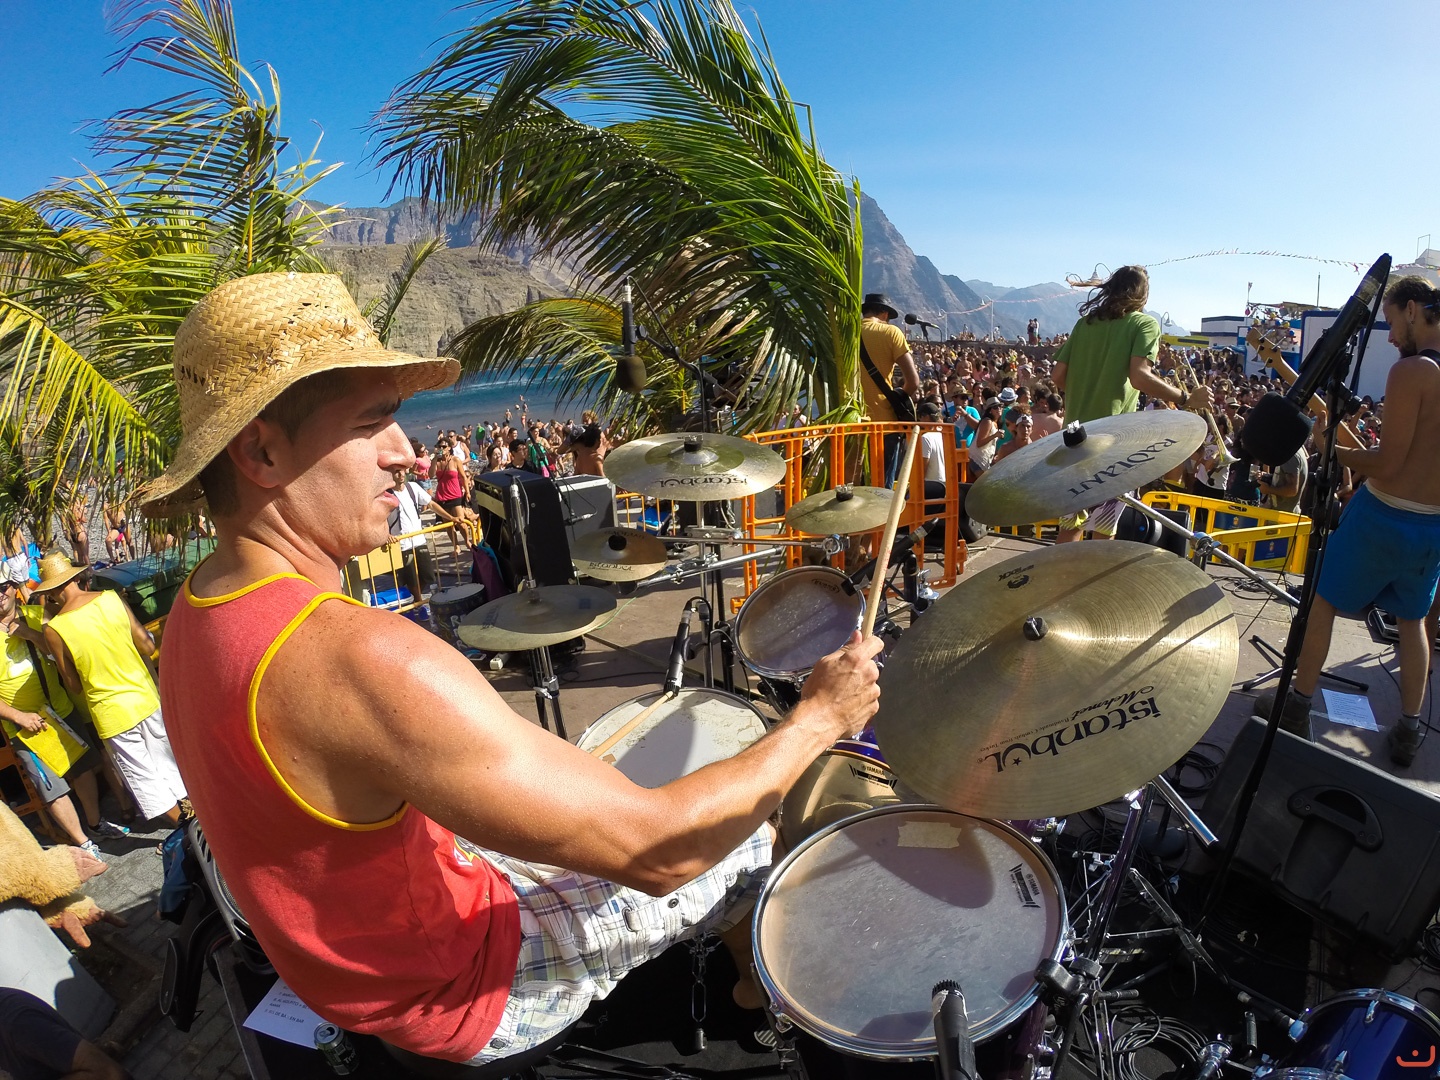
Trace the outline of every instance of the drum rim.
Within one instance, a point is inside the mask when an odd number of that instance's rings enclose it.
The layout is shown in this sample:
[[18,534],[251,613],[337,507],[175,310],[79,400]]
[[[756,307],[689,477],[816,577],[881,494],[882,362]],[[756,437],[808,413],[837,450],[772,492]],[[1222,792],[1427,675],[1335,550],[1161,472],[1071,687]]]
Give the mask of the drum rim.
[[[842,579],[848,579],[848,575],[838,568],[829,566],[814,565],[795,567],[782,571],[762,582],[745,599],[735,616],[732,636],[735,653],[744,667],[761,676],[795,682],[809,674],[813,667],[789,669],[765,665],[750,657],[743,646],[743,630],[745,610],[751,601],[786,577],[819,572],[821,576],[837,576]],[[866,603],[865,594],[857,589],[854,595],[860,604],[857,628],[863,622]]]
[[[681,687],[676,696],[677,702],[687,694],[702,693],[725,699],[729,699],[742,706],[758,719],[764,732],[768,732],[773,725],[752,703],[739,695],[719,688],[705,687]],[[586,737],[615,712],[629,705],[640,703],[642,708],[664,695],[666,691],[662,689],[645,693],[621,702],[597,716],[577,739],[574,745],[580,749],[588,751],[585,741]],[[603,742],[604,737],[597,737],[597,742]]]
[[444,595],[453,591],[458,591],[462,589],[477,590],[483,595],[484,585],[478,582],[462,583],[436,590],[431,594],[429,602],[443,604],[455,602],[443,599]]
[[[1334,1004],[1377,1002],[1393,1006],[1400,1011],[1407,1013],[1429,1026],[1434,1034],[1440,1037],[1440,1017],[1419,1002],[1383,988],[1353,988],[1336,994],[1306,1009],[1300,1018],[1308,1027],[1312,1017]],[[1306,1068],[1310,1066],[1295,1066],[1292,1068]]]
[[[806,1018],[786,1010],[787,999],[771,976],[761,952],[761,919],[776,886],[792,863],[804,852],[824,838],[860,820],[889,814],[937,811],[983,823],[1011,836],[1021,851],[1033,851],[1054,886],[1059,906],[1059,921],[1055,944],[1048,957],[1058,962],[1070,945],[1071,937],[1067,900],[1057,870],[1042,848],[1003,820],[980,818],[930,803],[903,803],[873,808],[834,822],[806,838],[773,867],[755,902],[751,920],[753,955],[756,975],[770,1002],[768,1010],[776,1017],[794,1025],[833,1049],[872,1060],[893,1061],[914,1061],[932,1059],[938,1050],[934,1037],[919,1042],[903,1050],[868,1040],[849,1038],[841,1040],[831,1031],[821,1031]],[[974,1042],[979,1043],[1008,1029],[1039,999],[1039,986],[1033,980],[1027,991],[985,1024],[972,1026],[971,1033]]]

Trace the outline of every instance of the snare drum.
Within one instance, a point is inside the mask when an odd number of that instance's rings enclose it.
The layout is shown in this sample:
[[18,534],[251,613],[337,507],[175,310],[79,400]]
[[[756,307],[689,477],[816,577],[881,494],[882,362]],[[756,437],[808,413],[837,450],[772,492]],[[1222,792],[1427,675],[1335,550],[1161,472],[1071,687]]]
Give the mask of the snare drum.
[[1304,1013],[1295,1047],[1274,1065],[1256,1068],[1254,1077],[1275,1080],[1430,1080],[1440,1075],[1436,1052],[1440,1044],[1440,1018],[1415,1001],[1381,989],[1357,989],[1330,998]]
[[433,592],[430,598],[430,605],[433,623],[438,635],[463,651],[467,646],[459,639],[456,628],[464,616],[482,606],[485,600],[483,585],[476,583],[459,585]]
[[[762,737],[767,730],[762,715],[743,699],[720,690],[698,688],[681,690],[676,698],[662,705],[641,725],[629,732],[602,756],[641,787],[659,787],[714,762],[732,757]],[[600,746],[631,719],[663,694],[657,691],[625,702],[600,716],[577,741],[578,748],[589,751]]]
[[930,1004],[932,986],[944,979],[957,979],[963,987],[972,1035],[977,1043],[1000,1032],[1023,1014],[1038,998],[1033,972],[1042,958],[1059,959],[1069,939],[1067,909],[1055,870],[1036,845],[1007,826],[930,806],[877,807],[812,835],[780,863],[762,891],[753,917],[756,970],[776,1015],[841,1052],[884,1061],[933,1058],[937,1051]]
[[820,829],[875,807],[900,803],[922,803],[926,801],[906,789],[885,763],[877,746],[861,739],[840,741],[813,762],[790,790],[783,801],[779,832],[786,845],[792,848]]
[[745,601],[737,615],[734,628],[736,650],[744,666],[761,676],[798,682],[804,680],[819,659],[845,645],[863,621],[865,602],[862,594],[849,586],[845,573],[833,567],[807,566],[785,571],[762,583]]

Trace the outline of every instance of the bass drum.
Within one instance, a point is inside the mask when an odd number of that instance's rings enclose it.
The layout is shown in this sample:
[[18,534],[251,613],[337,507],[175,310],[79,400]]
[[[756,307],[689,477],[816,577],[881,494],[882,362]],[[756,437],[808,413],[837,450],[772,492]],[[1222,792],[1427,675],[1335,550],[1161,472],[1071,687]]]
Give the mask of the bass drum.
[[1440,1018],[1413,1000],[1381,989],[1355,989],[1325,1000],[1302,1015],[1298,1026],[1302,1026],[1294,1048],[1273,1066],[1260,1066],[1253,1075],[1259,1080],[1432,1080],[1440,1074],[1436,1053],[1440,1043]]
[[865,599],[861,593],[850,585],[845,574],[834,567],[808,566],[785,571],[763,582],[745,601],[736,617],[734,631],[736,651],[746,668],[763,677],[800,683],[823,657],[845,645],[864,620]]
[[787,847],[792,848],[823,828],[875,807],[904,803],[919,804],[925,801],[904,787],[885,763],[877,746],[860,739],[839,741],[811,764],[787,794],[782,803],[779,832]]
[[[602,759],[613,764],[631,780],[643,787],[656,788],[713,763],[734,756],[764,735],[767,729],[762,715],[743,699],[718,689],[684,689],[604,753]],[[661,690],[625,702],[600,716],[577,741],[578,748],[592,753],[633,718],[663,695]]]
[[1032,1008],[1038,996],[1033,974],[1041,959],[1060,959],[1069,941],[1067,908],[1055,869],[1036,845],[1002,823],[982,820],[935,807],[902,805],[877,808],[833,825],[808,838],[777,866],[756,903],[753,938],[757,973],[774,1013],[840,1053],[873,1059],[906,1061],[933,1058],[937,1052],[930,1003],[932,986],[943,979],[958,979],[964,988],[971,1033],[977,1043],[999,1034]]

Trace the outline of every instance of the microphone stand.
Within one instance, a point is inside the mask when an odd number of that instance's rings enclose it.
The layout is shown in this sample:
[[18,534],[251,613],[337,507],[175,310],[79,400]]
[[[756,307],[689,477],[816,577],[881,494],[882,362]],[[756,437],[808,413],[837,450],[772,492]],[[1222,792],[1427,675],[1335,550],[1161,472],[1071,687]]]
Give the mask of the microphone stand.
[[[1337,429],[1344,415],[1342,403],[1356,389],[1369,336],[1383,301],[1384,281],[1372,301],[1369,318],[1360,329],[1357,342],[1336,352],[1329,371],[1322,374],[1326,386],[1327,420],[1333,426],[1316,475],[1315,513],[1307,552],[1306,569],[1300,597],[1289,631],[1274,700],[1263,738],[1240,794],[1215,877],[1204,902],[1196,928],[1198,934],[1216,906],[1233,866],[1241,838],[1271,752],[1309,623],[1334,510],[1339,478]],[[1346,374],[1352,374],[1350,389],[1345,386]]]

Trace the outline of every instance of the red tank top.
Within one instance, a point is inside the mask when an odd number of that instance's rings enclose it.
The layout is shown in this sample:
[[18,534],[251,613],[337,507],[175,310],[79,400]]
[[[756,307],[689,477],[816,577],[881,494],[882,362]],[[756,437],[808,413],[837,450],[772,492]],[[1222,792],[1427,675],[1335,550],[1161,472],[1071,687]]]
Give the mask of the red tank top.
[[[464,498],[464,483],[459,469],[453,467],[454,458],[448,456],[436,462],[434,468],[437,485],[435,498],[439,500],[452,500]],[[442,464],[447,467],[442,468]]]
[[384,822],[357,825],[336,821],[305,805],[273,768],[249,708],[270,659],[293,631],[322,601],[346,599],[295,575],[279,575],[220,598],[196,598],[187,579],[166,626],[160,691],[170,743],[220,870],[271,962],[301,999],[327,1020],[427,1056],[463,1062],[484,1048],[500,1020],[516,970],[520,938],[517,901],[506,879],[466,843],[410,806]]

